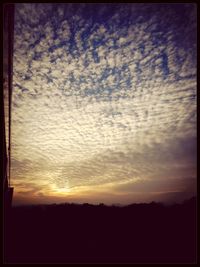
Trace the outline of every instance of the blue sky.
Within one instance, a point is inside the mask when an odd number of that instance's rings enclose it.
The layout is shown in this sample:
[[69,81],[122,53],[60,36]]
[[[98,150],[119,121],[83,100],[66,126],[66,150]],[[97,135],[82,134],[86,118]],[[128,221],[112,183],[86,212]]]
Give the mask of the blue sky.
[[100,203],[124,203],[159,200],[164,201],[183,199],[194,195],[196,190],[196,6],[192,4],[26,4],[16,4],[15,25],[12,124],[12,182],[15,187],[15,203],[58,202],[67,201]]

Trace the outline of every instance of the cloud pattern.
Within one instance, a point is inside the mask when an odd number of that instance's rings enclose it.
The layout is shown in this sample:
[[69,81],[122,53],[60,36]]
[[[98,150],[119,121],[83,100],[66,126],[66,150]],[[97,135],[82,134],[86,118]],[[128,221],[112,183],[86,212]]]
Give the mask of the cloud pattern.
[[[62,195],[67,200],[71,196],[78,200],[81,193],[85,191],[94,201],[93,191],[117,194],[120,203],[120,189],[124,194],[124,188],[132,188],[139,182],[143,184],[141,194],[149,194],[149,200],[152,200],[153,186],[148,190],[149,183],[159,184],[161,193],[168,192],[164,181],[170,179],[170,191],[183,192],[183,182],[187,177],[192,185],[191,194],[195,193],[196,163],[196,6],[192,4],[26,4],[16,4],[15,26],[12,125],[12,182],[16,189],[15,198],[25,195],[39,198],[43,195],[54,198]],[[99,201],[104,201],[103,193],[98,196]],[[133,188],[132,196],[136,193]]]

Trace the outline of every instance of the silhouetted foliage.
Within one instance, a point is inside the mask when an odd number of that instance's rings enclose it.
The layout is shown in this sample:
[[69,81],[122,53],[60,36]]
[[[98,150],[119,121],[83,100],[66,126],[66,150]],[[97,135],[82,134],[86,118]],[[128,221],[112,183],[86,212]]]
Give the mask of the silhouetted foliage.
[[122,207],[116,206],[107,206],[102,203],[98,205],[93,205],[86,203],[82,205],[74,204],[46,205],[14,207],[9,215],[5,216],[5,223],[4,250],[6,263],[53,263],[81,263],[124,263],[128,262],[133,263],[157,262],[166,263],[184,263],[195,262],[196,258],[196,197],[181,204],[175,204],[170,206],[166,206],[160,203],[140,204],[134,204]]

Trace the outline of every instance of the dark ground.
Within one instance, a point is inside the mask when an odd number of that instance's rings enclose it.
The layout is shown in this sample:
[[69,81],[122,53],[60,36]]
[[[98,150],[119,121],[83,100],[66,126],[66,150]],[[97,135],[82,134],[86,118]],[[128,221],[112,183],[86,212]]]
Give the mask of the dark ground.
[[82,205],[68,204],[56,205],[17,207],[12,208],[10,215],[5,216],[4,237],[4,262],[7,263],[155,263],[196,263],[196,197],[181,204],[177,204],[172,206],[166,206],[154,203],[148,204],[135,204],[124,207],[109,207],[102,205],[95,206],[86,204]]

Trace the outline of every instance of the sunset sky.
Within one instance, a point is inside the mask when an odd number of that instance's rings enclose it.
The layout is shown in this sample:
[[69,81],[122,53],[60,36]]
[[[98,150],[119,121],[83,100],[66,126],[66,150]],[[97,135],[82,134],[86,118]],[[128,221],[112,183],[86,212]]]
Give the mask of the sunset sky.
[[14,204],[56,203],[63,202],[115,203],[128,204],[133,202],[170,201],[180,201],[195,195],[196,189],[196,47],[196,6],[192,4],[29,4],[16,4],[13,67],[11,184],[14,188]]

